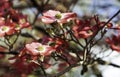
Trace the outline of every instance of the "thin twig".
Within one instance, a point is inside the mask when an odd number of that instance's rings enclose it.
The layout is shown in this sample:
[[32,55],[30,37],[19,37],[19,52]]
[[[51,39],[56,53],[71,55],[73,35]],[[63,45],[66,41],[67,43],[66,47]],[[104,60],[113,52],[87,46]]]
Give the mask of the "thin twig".
[[87,45],[89,45],[94,38],[99,32],[101,30],[106,26],[104,25],[106,25],[115,17],[120,13],[120,10],[118,10],[117,13],[116,13],[104,24],[102,28],[98,30],[94,36],[90,39]]
[[12,52],[14,51],[8,52],[0,51],[0,54],[6,55],[7,54],[16,55],[20,53],[17,52]]
[[[120,13],[120,10],[118,10],[117,13],[116,13],[104,24],[102,28],[100,28],[92,38],[87,42],[85,43],[87,44],[84,49],[85,50],[88,48],[88,46],[94,41],[92,41],[96,36],[99,32],[101,30],[106,26],[104,25],[106,25],[115,17]],[[104,33],[98,41],[100,41],[103,37],[105,34],[106,33]],[[99,42],[95,42],[93,45],[93,46],[98,43]],[[84,53],[84,54],[88,53],[86,50]],[[84,58],[86,57],[85,55]]]

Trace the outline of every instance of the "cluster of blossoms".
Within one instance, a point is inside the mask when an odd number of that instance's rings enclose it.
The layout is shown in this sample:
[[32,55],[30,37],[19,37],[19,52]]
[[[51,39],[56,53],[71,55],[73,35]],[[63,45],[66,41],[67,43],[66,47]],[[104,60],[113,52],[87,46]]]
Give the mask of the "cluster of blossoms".
[[[51,60],[51,56],[54,60],[58,61],[58,60],[62,62],[60,63],[58,63],[59,68],[57,69],[60,71],[64,69],[62,67],[72,66],[70,65],[75,64],[82,62],[82,65],[87,67],[87,65],[94,63],[93,60],[90,60],[93,58],[90,54],[92,48],[97,42],[97,41],[101,40],[108,29],[119,29],[119,27],[113,27],[112,23],[106,22],[100,21],[98,16],[95,16],[88,19],[84,20],[78,18],[76,13],[69,12],[63,13],[62,13],[59,11],[51,10],[49,10],[43,13],[44,14],[40,18],[42,22],[51,27],[47,27],[46,25],[46,32],[48,32],[49,36],[47,36],[43,37],[41,42],[37,40],[32,40],[32,42],[30,43],[25,43],[23,48],[18,51],[19,52],[17,56],[16,54],[14,58],[15,60],[16,61],[12,63],[13,69],[16,69],[18,74],[27,74],[31,73],[34,69],[37,69],[40,65],[42,69],[45,68],[52,66]],[[0,5],[0,37],[4,37],[6,36],[13,35],[16,33],[20,33],[20,31],[24,28],[28,28],[30,25],[27,20],[27,16],[26,16],[22,14],[10,7],[11,5],[8,0],[1,0]],[[119,32],[117,36],[113,35],[112,40],[111,38],[107,38],[106,41],[110,46],[112,50],[120,51],[120,35]],[[8,48],[13,47],[13,46],[16,41],[11,44],[10,43],[8,38],[7,40],[7,45],[10,47]],[[96,40],[95,38],[98,33],[102,33],[101,34],[100,38]],[[84,43],[79,40],[83,39],[85,43],[86,44],[82,44]],[[2,47],[0,47],[0,50],[6,50]],[[76,45],[76,47],[72,46],[75,45]],[[1,58],[1,54],[0,56]]]
[[7,35],[11,35],[16,33],[17,32],[18,32],[22,29],[30,26],[30,25],[27,21],[27,17],[26,16],[11,8],[11,5],[8,0],[4,0],[0,2],[0,10],[1,8],[0,13],[0,37]]
[[[27,17],[28,16],[24,15],[18,11],[14,9],[11,7],[12,5],[9,0],[1,0],[0,3],[0,37],[12,36],[13,35],[17,33],[21,33],[20,32],[23,28],[27,28],[31,26],[30,25],[28,21],[27,22]],[[36,64],[32,62],[31,62],[28,64],[26,63],[25,58],[25,56],[23,60],[23,57],[17,58],[18,60],[15,61],[12,65],[12,66],[17,67],[15,68],[19,70],[16,70],[20,73],[24,71],[22,70],[26,70],[23,72],[28,73],[30,73],[28,72],[33,71],[33,68],[36,67]],[[8,49],[1,46],[0,47],[0,52],[9,52],[6,50]],[[0,53],[0,58],[6,57],[4,56],[6,55],[1,55]],[[9,46],[13,44],[10,44],[10,41],[9,43],[5,43]],[[1,42],[0,45],[2,44]],[[31,67],[30,69],[28,68]],[[12,50],[12,47],[11,48]]]
[[[13,63],[14,68],[18,70],[22,73],[23,73],[21,68],[21,70],[20,71],[18,66],[17,65],[17,64],[22,67],[27,67],[23,69],[27,71],[29,66],[31,66],[31,68],[29,68],[29,73],[34,69],[41,65],[45,68],[52,66],[52,64],[48,62],[52,61],[50,59],[51,56],[57,57],[63,60],[64,62],[59,63],[59,67],[58,70],[60,71],[64,69],[60,67],[66,67],[70,65],[75,64],[81,60],[81,59],[79,56],[85,57],[83,56],[84,52],[80,50],[80,51],[74,52],[74,48],[72,49],[71,45],[71,41],[76,43],[80,45],[80,46],[84,48],[84,45],[78,41],[80,40],[78,39],[86,39],[90,38],[95,37],[98,32],[103,29],[103,35],[106,31],[106,29],[104,28],[111,29],[112,29],[112,24],[110,23],[106,24],[108,25],[103,25],[107,22],[101,22],[98,17],[99,16],[95,16],[89,19],[85,20],[78,19],[76,13],[72,13],[70,12],[66,13],[62,13],[58,11],[53,10],[49,10],[49,11],[44,12],[42,18],[41,16],[41,21],[46,24],[48,25],[48,24],[50,25],[55,23],[55,26],[51,26],[52,28],[51,29],[52,33],[48,33],[52,36],[47,37],[43,37],[41,43],[36,41],[37,42],[32,42],[28,44],[26,44],[24,48],[20,51],[20,54],[19,54],[15,63]],[[111,48],[115,50],[120,50],[114,45],[114,41],[113,43],[108,37],[107,41],[110,45],[111,43]],[[72,22],[71,26],[69,26],[69,22],[70,23]],[[117,37],[115,37],[113,38],[117,40]],[[22,27],[21,28],[25,27],[25,25]],[[92,41],[91,44],[93,44]],[[72,54],[74,53],[75,55]],[[31,61],[27,61],[28,60],[29,60]],[[32,64],[33,66],[30,65]],[[26,73],[27,74],[28,72],[26,72]],[[27,64],[25,63],[27,62]],[[87,46],[87,43],[86,44]]]

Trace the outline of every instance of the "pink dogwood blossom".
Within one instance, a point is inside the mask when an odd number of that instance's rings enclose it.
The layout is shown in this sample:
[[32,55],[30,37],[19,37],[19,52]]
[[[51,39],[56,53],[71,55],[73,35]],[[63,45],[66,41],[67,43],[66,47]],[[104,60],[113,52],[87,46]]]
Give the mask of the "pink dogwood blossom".
[[28,51],[29,54],[35,56],[36,55],[40,55],[45,56],[50,55],[52,51],[52,47],[51,47],[47,45],[42,45],[41,43],[33,42],[30,44],[26,44],[26,46],[25,46]]
[[115,50],[119,52],[120,52],[120,33],[118,36],[114,35],[113,36],[111,40],[109,37],[106,39],[106,42],[110,45],[111,49]]
[[53,10],[49,10],[49,11],[44,12],[42,17],[41,18],[42,22],[47,23],[45,24],[55,23],[53,22],[65,23],[69,22],[71,20],[75,19],[77,17],[76,13],[66,12],[68,13],[62,13],[58,11]]

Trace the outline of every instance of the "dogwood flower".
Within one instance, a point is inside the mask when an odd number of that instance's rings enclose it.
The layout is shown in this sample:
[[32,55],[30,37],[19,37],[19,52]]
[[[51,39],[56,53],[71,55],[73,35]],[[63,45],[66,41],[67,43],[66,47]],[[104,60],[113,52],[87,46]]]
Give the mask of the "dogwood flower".
[[111,49],[115,50],[119,52],[120,52],[120,33],[118,36],[114,35],[113,36],[111,40],[109,37],[106,39],[106,42],[110,45]]
[[26,46],[25,46],[29,54],[34,56],[39,55],[45,56],[50,55],[53,50],[51,49],[53,48],[47,45],[42,45],[41,43],[33,42],[30,44],[26,44]]
[[7,34],[8,35],[10,35],[14,33],[14,32],[10,26],[0,26],[0,37],[1,37]]
[[68,13],[62,13],[58,11],[53,10],[49,10],[49,11],[44,12],[42,17],[41,18],[42,22],[46,23],[47,24],[54,23],[55,22],[62,23],[66,23],[70,21],[71,20],[75,19],[77,17],[76,13],[66,12]]
[[90,24],[88,23],[86,22],[88,21],[85,22],[81,20],[76,20],[76,25],[73,26],[72,29],[76,38],[87,38],[93,35],[92,31],[91,30]]

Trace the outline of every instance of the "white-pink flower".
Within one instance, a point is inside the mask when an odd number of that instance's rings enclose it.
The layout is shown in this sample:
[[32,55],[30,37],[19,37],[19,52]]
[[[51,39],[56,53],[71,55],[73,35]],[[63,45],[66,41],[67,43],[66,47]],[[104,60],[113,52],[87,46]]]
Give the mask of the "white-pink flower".
[[52,54],[50,53],[54,51],[53,50],[52,47],[47,45],[42,45],[41,43],[35,42],[30,43],[32,44],[26,44],[26,46],[25,46],[27,50],[27,54],[28,52],[29,54],[34,56],[39,55],[46,56]]
[[0,26],[0,37],[7,35],[5,34],[9,35],[13,34],[13,30],[12,29],[10,26]]
[[49,10],[45,12],[44,12],[42,17],[41,18],[42,22],[46,23],[47,24],[54,23],[55,22],[62,23],[66,23],[70,21],[71,20],[75,19],[77,17],[76,13],[69,12],[65,13],[62,13],[58,11],[53,10]]

